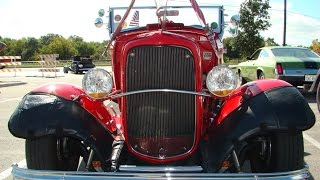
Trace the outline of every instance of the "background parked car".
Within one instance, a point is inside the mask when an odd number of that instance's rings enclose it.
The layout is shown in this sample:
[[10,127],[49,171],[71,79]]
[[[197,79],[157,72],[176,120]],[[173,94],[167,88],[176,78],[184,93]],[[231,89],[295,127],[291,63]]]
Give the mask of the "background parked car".
[[72,59],[72,61],[70,65],[69,66],[65,66],[63,70],[64,70],[64,73],[68,73],[69,71],[73,71],[75,74],[82,73],[85,71],[87,71],[95,67],[90,56],[74,56],[70,59]]
[[320,56],[315,53],[307,48],[298,47],[276,46],[271,47],[264,47],[257,50],[249,57],[248,56],[247,61],[237,64],[237,72],[244,82],[259,79],[273,78],[280,79],[286,81],[295,86],[304,86],[305,88],[309,88],[315,79],[318,70],[320,66]]

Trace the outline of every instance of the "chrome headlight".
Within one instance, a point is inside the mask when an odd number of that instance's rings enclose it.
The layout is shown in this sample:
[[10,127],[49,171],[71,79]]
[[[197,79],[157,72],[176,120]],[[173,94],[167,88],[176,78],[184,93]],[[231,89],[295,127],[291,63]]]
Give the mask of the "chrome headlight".
[[83,68],[83,64],[79,64],[78,66],[79,68]]
[[222,97],[227,96],[233,92],[237,87],[238,83],[238,79],[235,72],[230,68],[224,65],[220,65],[215,67],[208,73],[206,81],[207,87],[211,93],[217,96]]
[[106,97],[111,91],[113,86],[113,82],[112,77],[108,71],[101,69],[91,69],[85,74],[82,81],[82,85],[84,90],[87,95],[91,97],[96,99],[100,99]]

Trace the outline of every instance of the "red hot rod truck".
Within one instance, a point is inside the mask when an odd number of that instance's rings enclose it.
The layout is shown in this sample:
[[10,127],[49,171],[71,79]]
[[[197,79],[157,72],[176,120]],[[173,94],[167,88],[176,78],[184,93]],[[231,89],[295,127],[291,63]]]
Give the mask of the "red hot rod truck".
[[[222,64],[221,38],[223,23],[223,6],[199,6],[195,0],[185,1],[168,0],[164,1],[148,1],[156,4],[152,7],[139,6],[132,0],[127,8],[110,8],[106,15],[103,9],[99,11],[99,16],[107,17],[111,36],[106,52],[112,57],[113,75],[102,69],[96,68],[89,71],[83,76],[82,87],[72,84],[60,83],[43,85],[26,94],[9,120],[9,130],[14,136],[26,139],[26,152],[27,169],[14,165],[12,173],[14,178],[69,179],[129,179],[231,179],[235,178],[250,179],[309,179],[309,174],[304,158],[303,131],[312,127],[315,122],[315,116],[302,95],[296,88],[281,80],[258,80],[239,86],[238,78],[233,70]],[[102,17],[96,20],[97,27],[103,24]]]

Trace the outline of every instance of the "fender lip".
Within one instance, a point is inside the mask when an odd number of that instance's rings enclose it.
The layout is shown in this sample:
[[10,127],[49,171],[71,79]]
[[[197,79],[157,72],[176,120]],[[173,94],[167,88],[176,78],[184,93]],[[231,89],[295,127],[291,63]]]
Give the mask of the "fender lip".
[[[142,167],[133,167],[129,169],[123,170],[123,172],[92,172],[70,171],[63,171],[41,170],[33,170],[19,167],[18,164],[12,164],[12,173],[13,179],[80,179],[78,180],[87,179],[92,179],[96,180],[105,179],[133,179],[137,180],[148,179],[192,179],[212,179],[231,180],[239,178],[246,180],[255,180],[259,179],[270,180],[278,179],[285,180],[300,180],[309,179],[311,175],[308,166],[306,166],[302,169],[287,172],[267,173],[205,173],[187,172],[175,171],[175,167],[165,167],[165,169],[162,167],[152,167],[152,169],[144,166]],[[158,173],[151,170],[159,168],[160,170]],[[148,169],[142,171],[140,170],[146,168]],[[120,166],[120,170],[122,169]],[[161,173],[161,169],[163,170]]]
[[64,98],[64,99],[71,100],[73,96],[79,96],[84,93],[83,89],[79,86],[74,84],[68,83],[47,83],[32,90],[30,93],[45,93],[53,95]]

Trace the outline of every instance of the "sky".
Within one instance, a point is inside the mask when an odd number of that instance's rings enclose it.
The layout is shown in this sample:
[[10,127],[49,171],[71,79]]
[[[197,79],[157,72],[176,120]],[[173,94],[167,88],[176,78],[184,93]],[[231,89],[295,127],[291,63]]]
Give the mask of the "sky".
[[[108,32],[105,27],[99,29],[94,26],[94,22],[98,15],[98,10],[102,8],[106,9],[110,5],[128,5],[128,0],[54,0],[0,0],[0,36],[15,39],[19,39],[25,37],[32,37],[39,38],[50,33],[62,35],[66,38],[72,35],[80,36],[86,41],[96,41],[101,42],[110,38]],[[320,0],[287,0],[287,26],[286,43],[293,46],[310,46],[313,39],[320,39],[320,15],[319,10],[320,4]],[[269,11],[270,15],[270,21],[272,25],[266,32],[260,32],[263,37],[268,37],[273,38],[279,44],[283,43],[283,19],[284,0],[269,0],[271,7]],[[198,3],[220,4],[224,6],[225,10],[225,14],[228,14],[227,18],[239,13],[240,5],[245,0],[198,0]],[[147,0],[135,0],[138,2]],[[184,0],[175,0],[179,2]]]

